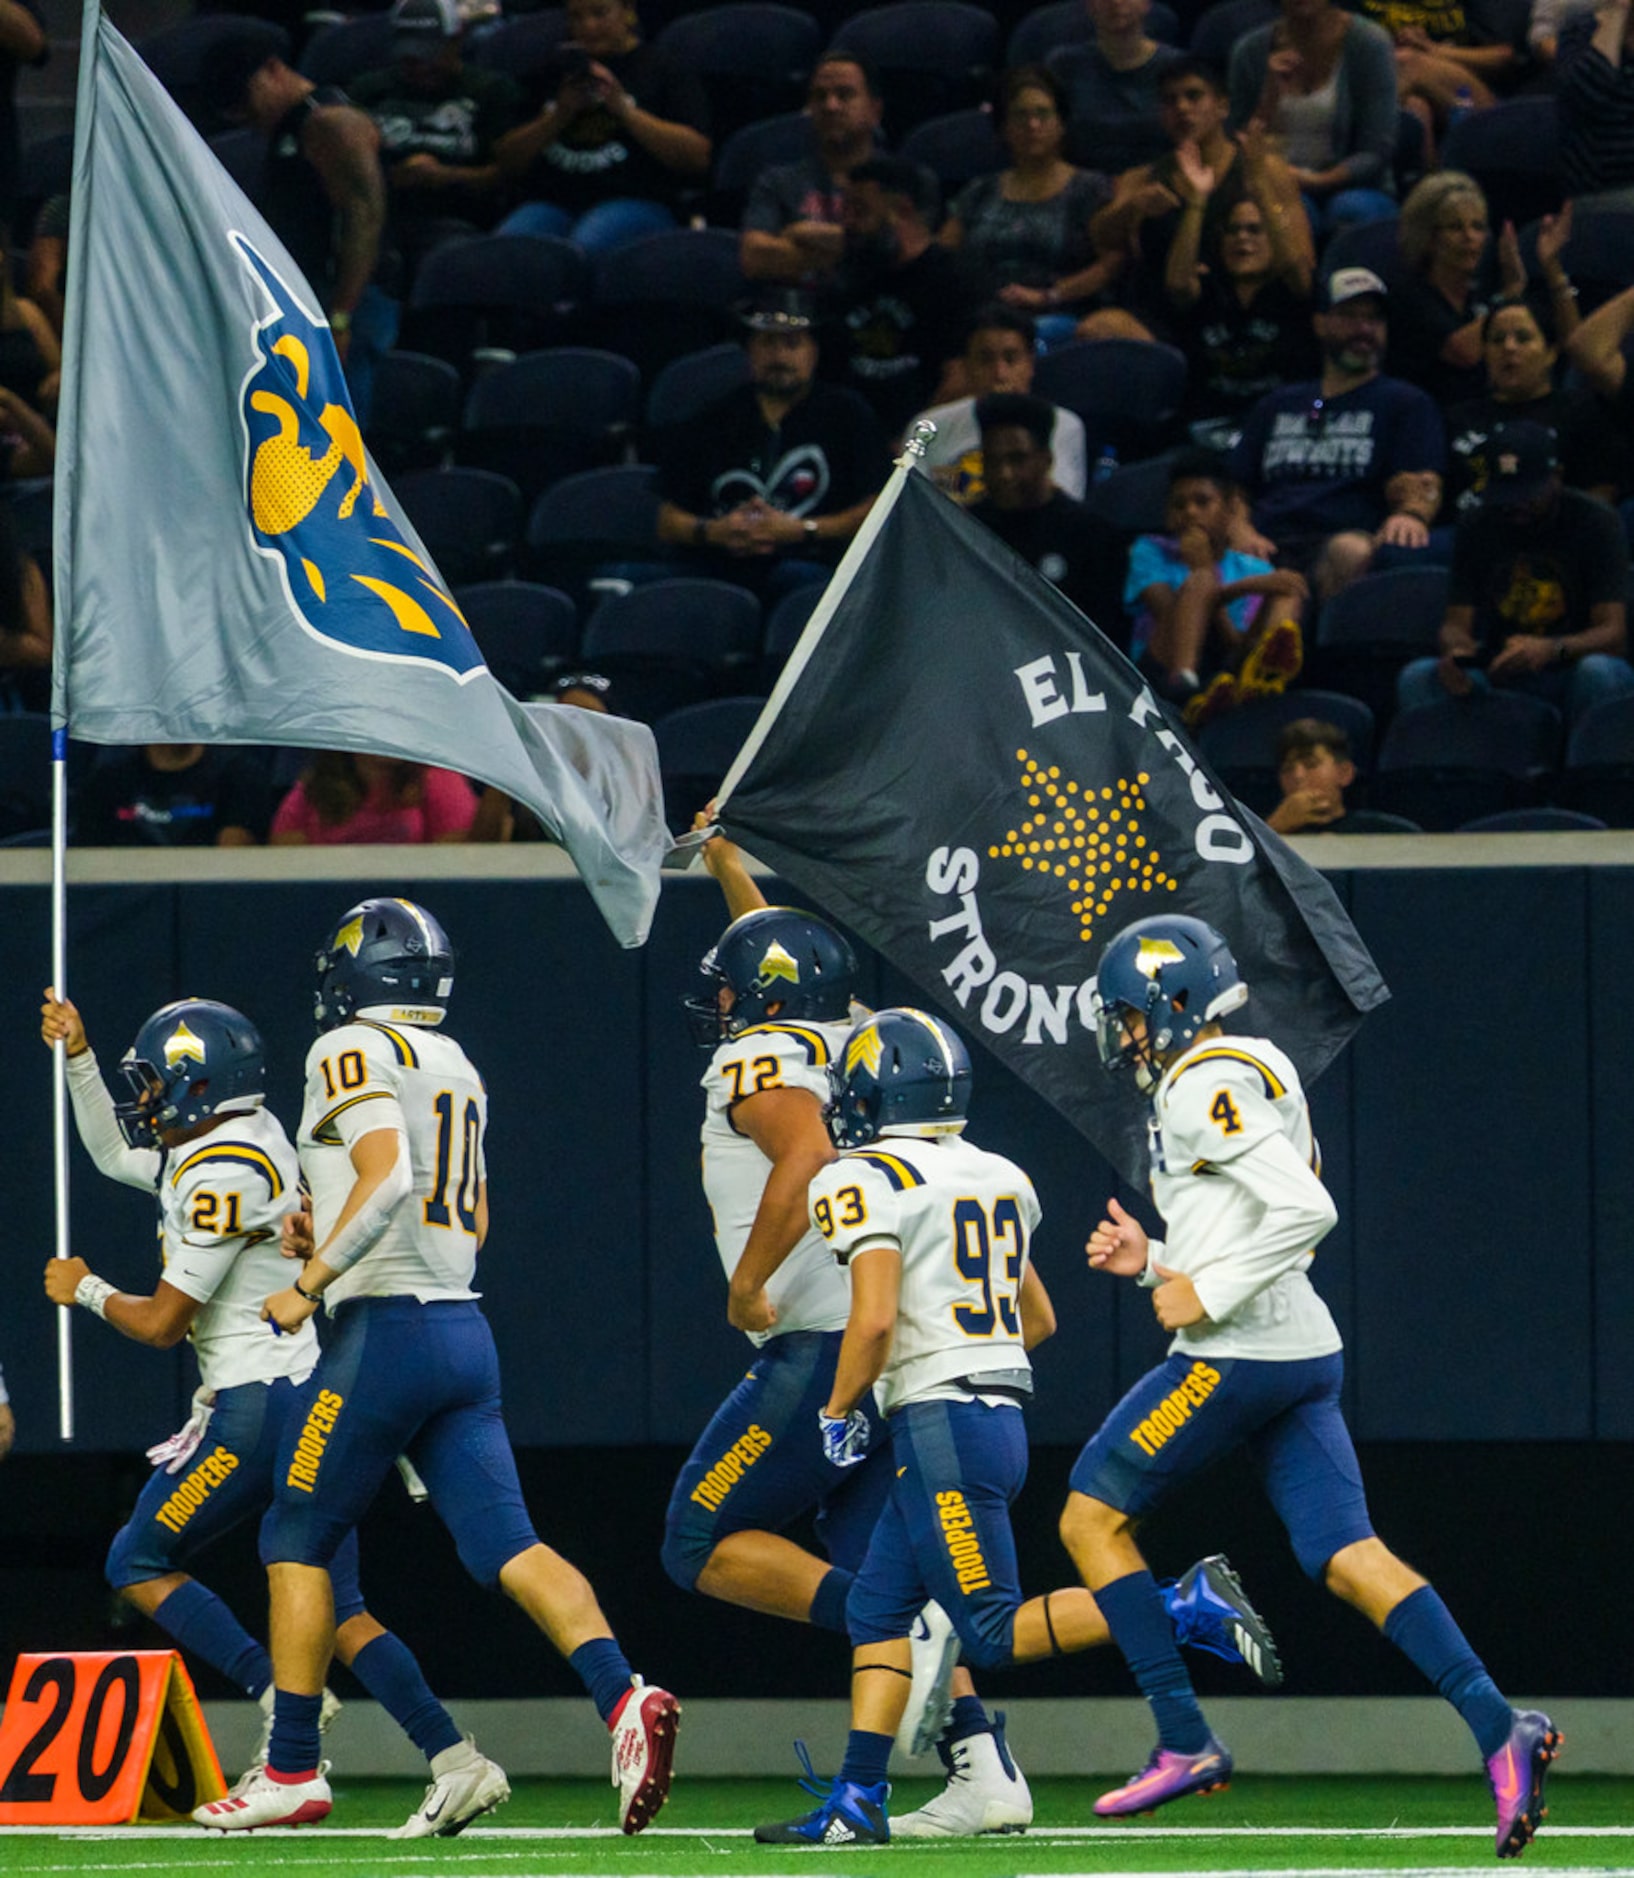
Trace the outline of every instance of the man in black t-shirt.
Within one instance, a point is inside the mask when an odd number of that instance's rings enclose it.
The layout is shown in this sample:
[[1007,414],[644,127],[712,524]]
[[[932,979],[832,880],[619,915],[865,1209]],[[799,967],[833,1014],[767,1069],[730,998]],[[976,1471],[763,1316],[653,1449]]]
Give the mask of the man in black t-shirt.
[[814,308],[808,296],[793,288],[764,288],[745,314],[751,382],[657,441],[661,493],[659,540],[684,551],[693,571],[751,587],[769,599],[804,581],[825,578],[866,515],[890,468],[885,438],[871,410],[853,393],[816,381],[818,349]]
[[251,755],[242,749],[162,743],[111,753],[102,759],[88,777],[74,812],[75,846],[221,847],[255,845],[266,836],[269,798]]
[[976,406],[987,494],[969,510],[1127,652],[1129,628],[1120,604],[1119,579],[1123,558],[1116,535],[1084,505],[1055,488],[1052,470],[1053,405],[1029,394],[999,393],[979,399]]
[[1477,508],[1457,524],[1447,610],[1440,632],[1441,657],[1412,661],[1398,680],[1398,701],[1403,708],[1493,684],[1521,689],[1561,706],[1572,722],[1594,704],[1634,690],[1634,670],[1627,661],[1626,599],[1629,575],[1629,552],[1617,514],[1595,498],[1564,487],[1553,433],[1539,424],[1522,421],[1499,426],[1488,439],[1489,474]]

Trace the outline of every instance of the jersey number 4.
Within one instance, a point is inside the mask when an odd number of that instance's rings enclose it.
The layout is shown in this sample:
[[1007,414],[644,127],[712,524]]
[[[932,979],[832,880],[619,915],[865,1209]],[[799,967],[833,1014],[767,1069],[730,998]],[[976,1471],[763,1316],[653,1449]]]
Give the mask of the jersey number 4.
[[[1018,1295],[1026,1240],[1016,1199],[1005,1195],[995,1202],[990,1213],[974,1198],[959,1199],[954,1205],[955,1266],[962,1281],[981,1287],[981,1301],[961,1300],[952,1306],[954,1319],[964,1334],[974,1337],[991,1336],[1000,1323],[1008,1336],[1019,1335]],[[995,1261],[1001,1268],[995,1275]]]
[[456,1142],[455,1099],[450,1091],[442,1091],[432,1104],[438,1120],[435,1176],[432,1192],[423,1205],[426,1224],[446,1228],[451,1225],[450,1192],[460,1225],[468,1234],[477,1232],[476,1207],[480,1153],[480,1114],[476,1100],[467,1097],[459,1130],[459,1167],[456,1175],[454,1164]]

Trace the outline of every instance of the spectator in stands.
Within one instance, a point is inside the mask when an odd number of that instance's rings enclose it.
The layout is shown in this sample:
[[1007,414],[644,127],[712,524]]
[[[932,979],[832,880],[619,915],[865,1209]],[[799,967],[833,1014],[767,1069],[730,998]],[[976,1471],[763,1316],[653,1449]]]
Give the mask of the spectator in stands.
[[1492,253],[1486,197],[1475,179],[1462,172],[1443,170],[1420,180],[1404,202],[1397,235],[1401,267],[1391,302],[1391,362],[1395,372],[1446,405],[1478,396],[1483,388],[1483,335],[1487,313],[1494,304],[1519,299],[1527,289],[1527,276],[1513,225],[1506,224]]
[[528,200],[500,223],[501,232],[565,236],[590,251],[604,251],[674,226],[680,191],[704,178],[711,157],[707,102],[700,80],[660,47],[643,43],[638,13],[630,0],[567,0],[568,39],[550,70],[554,90],[537,115],[500,139],[496,153],[502,169]]
[[[917,466],[958,501],[969,505],[985,493],[976,405],[978,399],[995,393],[1030,393],[1036,360],[1036,333],[1030,315],[996,301],[976,315],[964,348],[964,369],[969,395],[928,409],[920,415],[937,428]],[[1053,406],[1052,478],[1055,486],[1073,499],[1082,500],[1088,484],[1086,431],[1082,418],[1070,410]]]
[[1314,375],[1319,362],[1311,322],[1312,271],[1304,243],[1289,239],[1297,219],[1281,204],[1279,212],[1268,211],[1257,193],[1246,193],[1229,209],[1210,248],[1203,248],[1203,226],[1213,173],[1200,163],[1184,162],[1177,179],[1185,200],[1165,266],[1165,289],[1170,307],[1170,334],[1186,355],[1189,371],[1183,413],[1195,440],[1228,449],[1236,440],[1249,408],[1262,396],[1290,380]]
[[837,49],[821,57],[810,78],[806,107],[815,146],[814,154],[796,162],[768,167],[755,181],[742,221],[740,264],[746,279],[813,284],[837,270],[844,253],[844,187],[854,169],[876,153],[883,106],[878,79],[870,63],[857,54]]
[[1572,362],[1601,397],[1606,400],[1625,427],[1634,427],[1634,375],[1629,369],[1627,343],[1634,330],[1634,285],[1613,297],[1581,322],[1565,344]]
[[1270,222],[1274,246],[1287,257],[1287,268],[1314,266],[1312,235],[1291,170],[1271,149],[1263,129],[1252,124],[1235,140],[1228,133],[1229,97],[1219,75],[1201,59],[1185,58],[1169,65],[1160,79],[1161,122],[1172,148],[1163,157],[1119,175],[1110,204],[1098,213],[1092,226],[1098,250],[1104,257],[1122,256],[1127,270],[1121,288],[1122,309],[1092,313],[1079,326],[1080,337],[1169,337],[1171,316],[1166,287],[1170,254],[1188,211],[1193,252],[1206,251],[1219,241],[1227,217],[1238,202],[1252,195]]
[[6,386],[0,386],[0,485],[9,480],[20,481],[51,475],[55,460],[55,433],[50,423],[28,402]]
[[348,87],[353,101],[369,113],[380,131],[382,162],[389,190],[389,224],[392,247],[402,256],[408,279],[424,254],[441,241],[492,227],[502,206],[501,175],[495,153],[497,143],[523,116],[523,96],[514,78],[464,61],[464,22],[458,0],[398,0],[392,11],[393,38],[391,64],[359,75]]
[[8,231],[0,225],[0,385],[48,417],[54,416],[60,384],[61,349],[59,337],[44,313],[31,300],[16,291],[12,272]]
[[1232,49],[1229,78],[1233,122],[1240,127],[1257,120],[1275,140],[1302,193],[1316,232],[1321,236],[1340,226],[1394,212],[1393,166],[1398,126],[1398,103],[1393,48],[1384,28],[1328,0],[1282,0],[1280,19],[1245,34]]
[[1163,698],[1180,705],[1194,727],[1250,697],[1283,691],[1302,666],[1301,618],[1310,593],[1303,576],[1231,547],[1234,489],[1217,454],[1200,451],[1177,458],[1170,476],[1165,535],[1141,535],[1130,552],[1122,602],[1133,623],[1131,647],[1137,665]]
[[1634,4],[1629,0],[1602,0],[1593,15],[1572,20],[1561,39],[1556,86],[1562,178],[1567,195],[1580,203],[1634,208]]
[[691,571],[753,588],[769,601],[800,584],[826,578],[863,519],[890,470],[885,437],[871,409],[855,393],[819,381],[815,306],[799,288],[764,287],[745,311],[751,381],[687,423],[656,439],[653,452],[660,466],[659,540],[678,550]]
[[1397,680],[1401,708],[1427,703],[1444,694],[1460,696],[1489,683],[1525,690],[1563,708],[1570,722],[1605,699],[1634,692],[1634,670],[1626,660],[1629,552],[1617,514],[1591,496],[1564,487],[1552,432],[1539,424],[1521,421],[1499,427],[1489,441],[1490,472],[1477,509],[1458,521],[1440,657],[1412,661]]
[[1313,321],[1323,361],[1319,378],[1270,393],[1253,408],[1228,462],[1232,475],[1252,499],[1254,523],[1275,546],[1279,563],[1308,574],[1319,596],[1328,597],[1382,558],[1424,549],[1440,502],[1446,441],[1440,415],[1425,392],[1380,372],[1387,338],[1388,293],[1383,281],[1365,267],[1335,269],[1324,282],[1321,310]]
[[74,814],[74,838],[78,846],[139,847],[252,846],[265,839],[270,805],[258,760],[248,750],[191,743],[153,743],[103,755],[86,779]]
[[1053,53],[1047,62],[1066,90],[1072,131],[1068,149],[1073,158],[1107,174],[1116,174],[1160,156],[1165,142],[1160,120],[1158,86],[1162,74],[1182,56],[1176,49],[1161,45],[1144,30],[1150,0],[1084,0],[1094,36],[1089,43],[1064,47]]
[[1004,75],[1000,97],[1000,127],[1012,161],[1003,171],[973,179],[956,197],[939,237],[944,246],[963,252],[996,298],[1035,317],[1047,343],[1072,337],[1076,314],[1100,298],[1117,269],[1098,258],[1090,230],[1091,218],[1110,197],[1111,185],[1102,172],[1076,168],[1063,157],[1066,98],[1060,83],[1043,67],[1024,65]]
[[1544,424],[1555,433],[1565,485],[1586,490],[1606,502],[1616,502],[1627,464],[1626,446],[1608,412],[1593,392],[1582,386],[1557,386],[1553,374],[1559,355],[1553,309],[1566,297],[1557,284],[1552,291],[1495,307],[1486,318],[1484,340],[1486,392],[1479,398],[1454,407],[1446,415],[1449,455],[1445,513],[1449,521],[1476,508],[1491,471],[1490,439],[1497,426],[1522,420]]
[[267,56],[263,42],[239,39],[224,42],[208,57],[204,90],[225,120],[246,122],[267,134],[270,144],[256,205],[318,296],[340,356],[359,425],[367,428],[375,370],[396,339],[401,309],[379,280],[387,189],[380,163],[380,137],[373,120],[335,87],[320,87],[276,56]]
[[23,285],[25,296],[40,309],[60,342],[63,330],[63,291],[66,275],[67,238],[69,223],[69,194],[64,192],[46,199],[36,214],[24,264]]
[[50,57],[50,45],[36,0],[0,0],[0,224],[10,225],[16,208],[20,149],[15,93],[17,75],[21,68],[42,66]]
[[1591,35],[1599,0],[1532,0],[1527,28],[1527,47],[1535,62],[1546,70],[1555,67],[1567,26],[1581,20],[1590,22],[1586,34]]
[[1344,792],[1353,785],[1356,773],[1348,736],[1341,727],[1315,718],[1301,718],[1284,726],[1277,742],[1277,768],[1281,799],[1266,819],[1269,827],[1281,834],[1322,831],[1340,832],[1349,815]]
[[963,259],[934,240],[940,213],[940,190],[930,170],[900,157],[880,156],[856,167],[846,186],[846,259],[829,290],[827,305],[840,338],[836,363],[839,380],[866,397],[892,438],[898,436],[917,410],[963,393],[962,353],[965,337],[980,302],[979,288]]
[[996,393],[978,400],[976,410],[988,493],[969,511],[1115,641],[1127,646],[1115,577],[1118,543],[1111,530],[1084,505],[1056,489],[1052,477],[1052,432],[1056,414],[1050,403],[1025,393]]
[[446,843],[466,840],[478,799],[470,782],[454,772],[400,759],[348,752],[320,752],[279,806],[272,822],[271,845],[334,845],[368,843]]
[[1455,111],[1489,108],[1504,84],[1518,74],[1521,64],[1520,48],[1507,37],[1511,21],[1500,0],[1359,0],[1358,10],[1389,33],[1395,45],[1397,86],[1402,106],[1422,120],[1433,151],[1436,132],[1445,126]]
[[3,1374],[0,1372],[0,1461],[4,1460],[14,1445],[16,1429],[15,1420]]
[[49,704],[53,630],[49,589],[37,561],[20,544],[10,504],[0,497],[0,709],[45,710]]

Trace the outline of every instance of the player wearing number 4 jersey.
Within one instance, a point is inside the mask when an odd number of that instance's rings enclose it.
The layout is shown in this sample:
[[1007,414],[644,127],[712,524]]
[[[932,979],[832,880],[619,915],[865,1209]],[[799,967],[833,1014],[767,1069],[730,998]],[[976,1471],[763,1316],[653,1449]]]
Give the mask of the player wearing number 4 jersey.
[[[812,1225],[852,1280],[849,1315],[830,1393],[816,1420],[829,1463],[844,1470],[862,1463],[877,1434],[869,1397],[888,1420],[892,1485],[848,1601],[848,1625],[853,1646],[852,1725],[840,1773],[805,1817],[756,1830],[762,1843],[845,1845],[960,1831],[959,1788],[974,1777],[964,1739],[954,1747],[950,1787],[916,1815],[906,1836],[888,1814],[887,1763],[909,1690],[912,1624],[928,1597],[949,1615],[967,1660],[991,1669],[1103,1645],[1110,1636],[1091,1596],[1079,1586],[1022,1601],[1009,1510],[1026,1477],[1027,1445],[1021,1406],[1033,1388],[1027,1351],[1054,1331],[1054,1312],[1029,1256],[1040,1205],[1021,1168],[962,1139],[972,1075],[964,1044],[946,1025],[913,1009],[892,1009],[860,1024],[846,1043],[832,1127],[844,1152],[810,1183]],[[994,1742],[1006,1776],[1021,1792],[1007,1818],[995,1797],[962,1831],[1021,1829],[1031,1820],[1024,1787],[1005,1749],[1000,1716]]]
[[1132,1072],[1150,1103],[1151,1190],[1169,1237],[1155,1241],[1114,1201],[1087,1244],[1091,1265],[1150,1285],[1158,1321],[1175,1335],[1167,1362],[1136,1383],[1077,1460],[1061,1534],[1154,1712],[1160,1741],[1145,1769],[1095,1803],[1101,1816],[1140,1814],[1185,1794],[1213,1792],[1228,1782],[1233,1762],[1204,1719],[1133,1536],[1134,1525],[1183,1481],[1237,1447],[1247,1447],[1304,1570],[1374,1622],[1461,1714],[1483,1755],[1497,1810],[1496,1855],[1518,1857],[1542,1820],[1544,1777],[1562,1742],[1545,1714],[1512,1710],[1432,1587],[1374,1536],[1353,1446],[1340,1411],[1341,1338],[1307,1274],[1317,1245],[1335,1223],[1295,1066],[1270,1041],[1224,1034],[1220,1021],[1248,998],[1224,939],[1200,920],[1162,916],[1130,925],[1106,946],[1097,975],[1099,1050],[1107,1069]]
[[[278,1338],[260,1316],[263,1297],[286,1275],[277,1245],[283,1215],[298,1202],[296,1155],[279,1121],[265,1108],[262,1039],[243,1014],[212,1000],[189,999],[166,1005],[147,1019],[120,1065],[127,1099],[116,1104],[104,1082],[76,1008],[47,991],[41,1036],[65,1046],[68,1085],[80,1136],[102,1173],[157,1195],[164,1274],[150,1296],[118,1291],[77,1258],[53,1260],[46,1269],[46,1291],[56,1304],[80,1304],[132,1339],[162,1349],[190,1339],[202,1380],[184,1430],[148,1451],[155,1470],[107,1555],[108,1582],[186,1650],[202,1658],[263,1704],[270,1733],[273,1669],[266,1649],[189,1570],[198,1554],[234,1526],[262,1514],[273,1497],[275,1461],[283,1430],[320,1352],[312,1328]],[[348,1534],[333,1560],[338,1655],[430,1759],[462,1739],[407,1648],[367,1612],[358,1586],[356,1538]],[[255,1760],[228,1796],[234,1804],[263,1782],[266,1736]],[[326,1695],[320,1727],[340,1705]]]
[[[368,1506],[400,1452],[413,1461],[471,1576],[517,1601],[578,1673],[610,1730],[621,1829],[641,1831],[667,1797],[679,1707],[672,1695],[633,1676],[585,1577],[534,1534],[503,1423],[495,1346],[472,1283],[488,1217],[484,1141],[488,1100],[480,1077],[457,1042],[437,1033],[453,983],[453,953],[438,922],[410,901],[378,899],[351,909],[317,954],[319,1036],[310,1053],[298,1151],[312,1192],[314,1253],[297,1282],[265,1300],[264,1313],[288,1332],[300,1329],[325,1297],[334,1325],[280,1456],[278,1498],[262,1529],[262,1554],[269,1567],[276,1697],[267,1786],[236,1812],[200,1808],[199,1823],[224,1830],[302,1823],[328,1814],[332,1797],[318,1755],[318,1702],[332,1639],[329,1567],[341,1538]],[[467,1747],[435,1777],[418,1816],[428,1833],[451,1834],[509,1796],[502,1771]]]

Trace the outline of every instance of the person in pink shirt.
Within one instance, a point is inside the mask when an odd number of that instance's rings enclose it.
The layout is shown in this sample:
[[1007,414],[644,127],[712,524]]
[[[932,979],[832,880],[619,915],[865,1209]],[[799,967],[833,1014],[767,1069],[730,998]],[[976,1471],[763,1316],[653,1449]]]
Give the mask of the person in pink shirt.
[[476,792],[465,778],[448,770],[386,757],[344,752],[321,752],[286,796],[274,816],[269,840],[275,845],[451,842],[466,839],[476,808]]

